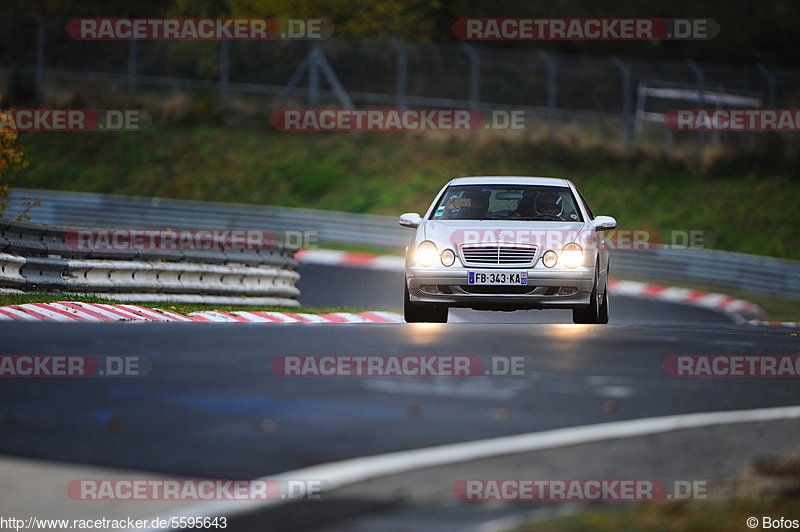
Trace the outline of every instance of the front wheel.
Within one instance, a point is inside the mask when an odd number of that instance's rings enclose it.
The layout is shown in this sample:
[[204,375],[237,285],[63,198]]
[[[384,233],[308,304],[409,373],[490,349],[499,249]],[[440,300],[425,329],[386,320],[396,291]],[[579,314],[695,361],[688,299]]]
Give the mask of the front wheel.
[[404,318],[407,323],[429,322],[434,323],[446,323],[448,318],[448,307],[445,305],[441,305],[426,303],[415,303],[410,301],[407,284],[405,287],[404,308]]
[[573,309],[573,323],[578,324],[607,324],[609,320],[609,307],[607,281],[604,284],[603,291],[599,293],[598,281],[598,277],[596,272],[594,286],[590,298],[590,303],[587,307],[580,309]]

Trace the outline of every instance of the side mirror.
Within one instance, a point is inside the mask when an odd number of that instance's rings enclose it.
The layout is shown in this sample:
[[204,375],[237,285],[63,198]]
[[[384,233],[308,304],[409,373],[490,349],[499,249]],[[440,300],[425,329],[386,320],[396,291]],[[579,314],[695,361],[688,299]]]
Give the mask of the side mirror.
[[401,215],[398,221],[399,225],[406,227],[413,228],[417,228],[421,221],[421,216],[417,213],[406,213]]
[[596,216],[593,220],[594,225],[596,230],[599,231],[611,230],[617,227],[617,222],[614,217],[606,216]]

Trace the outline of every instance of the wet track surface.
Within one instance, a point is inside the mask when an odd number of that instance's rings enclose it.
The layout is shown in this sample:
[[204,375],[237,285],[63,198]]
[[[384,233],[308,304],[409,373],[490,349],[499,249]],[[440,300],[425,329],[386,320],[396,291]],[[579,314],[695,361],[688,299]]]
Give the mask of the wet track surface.
[[[255,477],[345,458],[554,428],[677,413],[796,404],[799,390],[794,379],[716,378],[673,378],[661,367],[667,356],[683,354],[800,354],[798,339],[788,329],[737,325],[718,313],[684,306],[619,297],[612,299],[611,324],[604,326],[571,326],[568,312],[486,313],[459,310],[452,315],[463,324],[316,324],[0,324],[1,355],[46,354],[140,356],[152,363],[152,370],[143,377],[4,379],[0,388],[0,453],[178,474],[226,477]],[[280,377],[270,370],[270,361],[279,355],[490,355],[526,357],[524,376],[430,378]],[[307,306],[337,305],[400,306],[402,275],[332,267],[303,267],[301,286]]]

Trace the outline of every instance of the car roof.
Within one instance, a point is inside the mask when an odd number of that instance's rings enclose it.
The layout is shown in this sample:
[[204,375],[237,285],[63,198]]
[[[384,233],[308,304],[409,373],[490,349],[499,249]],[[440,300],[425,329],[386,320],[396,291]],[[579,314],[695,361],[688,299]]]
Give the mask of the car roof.
[[446,185],[488,185],[492,184],[515,185],[534,185],[564,187],[569,187],[571,183],[569,180],[561,178],[545,177],[506,176],[473,176],[471,177],[461,177],[450,180]]

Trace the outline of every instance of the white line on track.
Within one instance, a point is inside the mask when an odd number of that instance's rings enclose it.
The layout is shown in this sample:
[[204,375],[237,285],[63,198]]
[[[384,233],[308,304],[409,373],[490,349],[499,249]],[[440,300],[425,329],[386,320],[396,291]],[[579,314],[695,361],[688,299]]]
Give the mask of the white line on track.
[[[276,481],[325,479],[333,489],[365,481],[421,469],[501,456],[625,438],[629,438],[695,428],[743,423],[774,421],[800,418],[800,406],[781,407],[674,415],[573,427],[404,451],[351,459],[309,467],[258,479]],[[201,516],[225,516],[230,519],[233,515],[255,511],[289,502],[285,498],[263,501],[217,501],[183,506],[160,518]],[[150,528],[151,531],[167,529]]]

